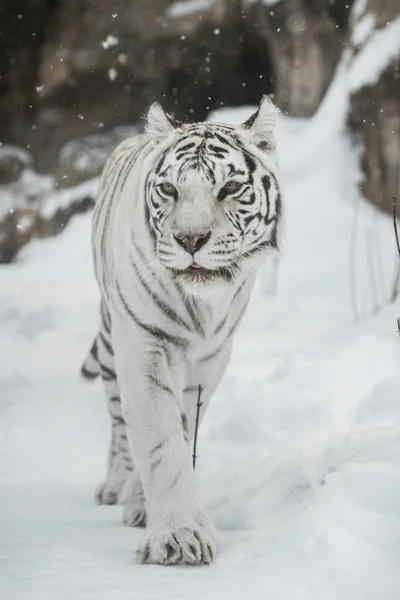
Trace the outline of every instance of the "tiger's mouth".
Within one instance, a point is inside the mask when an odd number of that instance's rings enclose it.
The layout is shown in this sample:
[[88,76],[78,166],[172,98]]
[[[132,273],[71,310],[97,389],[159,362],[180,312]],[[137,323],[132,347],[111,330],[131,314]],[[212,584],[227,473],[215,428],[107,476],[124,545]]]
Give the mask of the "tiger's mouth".
[[232,272],[228,268],[223,266],[216,269],[208,269],[196,263],[193,263],[183,270],[172,269],[173,275],[175,278],[182,282],[195,283],[208,283],[213,281],[220,280],[231,282],[233,278]]

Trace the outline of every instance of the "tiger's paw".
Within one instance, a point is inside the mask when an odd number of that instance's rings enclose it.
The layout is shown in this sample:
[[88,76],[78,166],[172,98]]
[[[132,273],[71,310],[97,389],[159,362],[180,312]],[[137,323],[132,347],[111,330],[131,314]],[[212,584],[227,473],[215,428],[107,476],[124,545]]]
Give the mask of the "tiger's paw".
[[97,504],[104,505],[113,505],[118,503],[119,499],[119,495],[121,491],[122,486],[116,486],[108,485],[106,481],[98,486],[95,491],[95,500]]
[[105,505],[109,505],[120,504],[124,487],[131,472],[126,470],[125,465],[122,466],[116,463],[108,472],[105,481],[96,488],[95,495],[95,499],[98,504]]
[[121,502],[124,506],[123,513],[123,521],[124,525],[134,527],[145,527],[147,522],[144,491],[138,473],[134,471],[126,482],[121,497]]
[[145,506],[145,501],[144,497],[142,498],[138,498],[131,502],[125,504],[123,511],[123,524],[127,526],[134,527],[146,527],[147,519],[146,511]]
[[146,533],[138,550],[138,554],[141,562],[145,563],[165,565],[194,565],[209,564],[215,560],[217,553],[217,547],[215,535],[213,528],[208,528],[202,527],[193,522],[191,525],[173,528],[169,527]]

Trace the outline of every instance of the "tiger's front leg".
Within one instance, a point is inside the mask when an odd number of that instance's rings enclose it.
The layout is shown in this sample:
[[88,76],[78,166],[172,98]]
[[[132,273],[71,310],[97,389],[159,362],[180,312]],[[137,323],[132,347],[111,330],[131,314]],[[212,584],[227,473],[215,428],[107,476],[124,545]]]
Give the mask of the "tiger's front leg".
[[147,528],[139,549],[141,561],[166,565],[173,564],[194,564],[209,563],[216,557],[216,541],[215,530],[200,501],[198,487],[191,461],[190,451],[184,436],[181,411],[182,403],[183,359],[177,338],[168,335],[165,339],[144,333],[140,327],[133,324],[129,327],[121,319],[115,326],[114,344],[116,365],[127,432],[146,498]]

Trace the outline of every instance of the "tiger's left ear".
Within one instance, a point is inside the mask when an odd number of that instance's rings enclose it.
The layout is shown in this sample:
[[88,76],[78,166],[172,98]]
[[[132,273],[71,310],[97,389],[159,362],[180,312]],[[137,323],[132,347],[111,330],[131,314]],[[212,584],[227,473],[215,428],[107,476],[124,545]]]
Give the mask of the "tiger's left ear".
[[147,133],[157,141],[161,141],[167,138],[180,124],[167,114],[158,102],[154,102],[149,109],[147,116],[147,122],[145,128]]
[[251,141],[262,150],[273,152],[276,148],[275,132],[276,120],[276,115],[279,111],[268,96],[264,95],[261,100],[258,110],[244,123],[240,127],[243,133],[250,137]]

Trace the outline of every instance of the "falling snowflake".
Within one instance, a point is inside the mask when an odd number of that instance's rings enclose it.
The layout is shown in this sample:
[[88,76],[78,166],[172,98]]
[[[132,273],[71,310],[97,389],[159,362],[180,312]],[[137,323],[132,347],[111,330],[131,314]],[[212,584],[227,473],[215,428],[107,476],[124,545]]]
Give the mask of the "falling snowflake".
[[118,38],[115,37],[111,35],[108,35],[105,41],[102,41],[101,44],[105,50],[106,49],[107,49],[114,46],[118,44],[119,42]]
[[113,67],[108,70],[108,76],[110,80],[110,81],[114,81],[117,78],[118,74],[117,70]]

